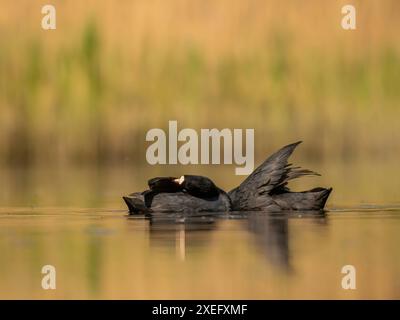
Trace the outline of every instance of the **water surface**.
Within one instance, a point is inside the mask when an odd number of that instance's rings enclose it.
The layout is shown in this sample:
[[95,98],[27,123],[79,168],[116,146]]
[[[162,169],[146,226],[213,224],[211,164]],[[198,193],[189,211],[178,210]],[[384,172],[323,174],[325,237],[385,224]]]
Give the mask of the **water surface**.
[[[241,298],[245,299],[330,298],[400,298],[400,207],[396,202],[398,179],[389,179],[385,183],[379,178],[383,172],[376,168],[358,166],[347,169],[352,178],[344,179],[344,168],[331,167],[321,179],[306,180],[293,186],[300,188],[310,185],[334,186],[334,190],[326,214],[308,213],[276,214],[256,212],[237,214],[206,215],[197,217],[149,218],[128,216],[120,196],[129,191],[139,190],[145,186],[146,177],[155,176],[157,172],[120,170],[109,172],[77,171],[2,172],[3,185],[0,195],[3,204],[0,211],[0,298],[83,298],[98,299]],[[41,289],[41,268],[46,264],[55,265],[57,273],[57,289],[48,291]],[[356,269],[356,290],[344,290],[341,286],[342,275],[341,270],[344,265],[353,265]],[[225,188],[237,181],[223,179],[214,171],[209,174]],[[229,176],[228,170],[219,174]]]

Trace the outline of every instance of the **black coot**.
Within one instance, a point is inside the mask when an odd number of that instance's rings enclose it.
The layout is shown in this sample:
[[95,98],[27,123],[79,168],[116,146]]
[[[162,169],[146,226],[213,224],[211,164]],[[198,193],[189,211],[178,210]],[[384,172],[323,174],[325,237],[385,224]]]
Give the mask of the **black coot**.
[[274,211],[309,210],[322,210],[333,188],[315,188],[311,190],[300,192],[291,192],[287,185],[290,180],[304,176],[319,175],[315,172],[288,164],[288,159],[295,149],[301,142],[297,142],[286,146],[275,153],[266,160],[236,188],[227,193],[220,189],[208,177],[185,175],[180,178],[170,177],[155,178],[148,181],[150,189],[140,193],[136,193],[123,197],[131,213],[174,212],[198,212],[203,211],[212,212],[235,211],[253,211],[257,210]]
[[188,175],[184,175],[179,178],[171,177],[159,177],[149,180],[148,183],[150,189],[140,193],[134,193],[123,198],[128,206],[130,213],[174,212],[199,212],[203,211],[212,212],[224,212],[230,210],[231,205],[229,197],[226,192],[218,188],[209,178],[200,176]]

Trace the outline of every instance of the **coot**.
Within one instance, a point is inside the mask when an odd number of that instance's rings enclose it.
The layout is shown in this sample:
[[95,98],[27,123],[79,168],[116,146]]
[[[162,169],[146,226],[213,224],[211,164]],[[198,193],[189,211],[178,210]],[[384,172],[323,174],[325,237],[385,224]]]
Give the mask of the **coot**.
[[206,177],[190,175],[185,175],[179,178],[173,177],[157,177],[148,181],[149,190],[132,194],[123,198],[128,207],[130,213],[145,213],[149,214],[159,212],[203,212],[248,211],[264,210],[269,211],[314,210],[322,210],[333,188],[315,188],[307,191],[297,192],[291,192],[287,185],[290,180],[304,176],[320,175],[312,171],[292,166],[287,160],[301,141],[283,147],[272,155],[258,167],[237,187],[227,193],[215,185],[213,181]]

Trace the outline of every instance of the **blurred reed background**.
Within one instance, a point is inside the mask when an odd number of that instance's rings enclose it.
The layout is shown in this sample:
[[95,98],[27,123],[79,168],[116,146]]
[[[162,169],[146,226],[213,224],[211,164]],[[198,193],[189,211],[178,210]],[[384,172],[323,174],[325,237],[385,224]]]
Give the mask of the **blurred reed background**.
[[[299,157],[314,161],[361,159],[372,161],[399,156],[400,76],[400,2],[395,0],[333,1],[224,0],[76,1],[44,1],[22,0],[18,2],[1,0],[0,27],[0,164],[6,166],[93,164],[143,164],[145,160],[145,132],[154,127],[167,128],[168,120],[178,120],[179,128],[255,128],[255,146],[258,160],[282,144],[302,139],[307,141]],[[341,7],[349,2],[357,7],[357,31],[346,31],[341,28]],[[47,31],[41,29],[41,7],[48,3],[55,5],[57,12],[57,30]]]

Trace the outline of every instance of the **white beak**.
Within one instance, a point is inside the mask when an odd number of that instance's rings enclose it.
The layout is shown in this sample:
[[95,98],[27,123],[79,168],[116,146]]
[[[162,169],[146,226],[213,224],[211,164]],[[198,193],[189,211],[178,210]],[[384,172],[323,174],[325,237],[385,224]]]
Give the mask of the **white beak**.
[[182,176],[178,179],[174,179],[174,181],[180,185],[184,182],[184,176]]

